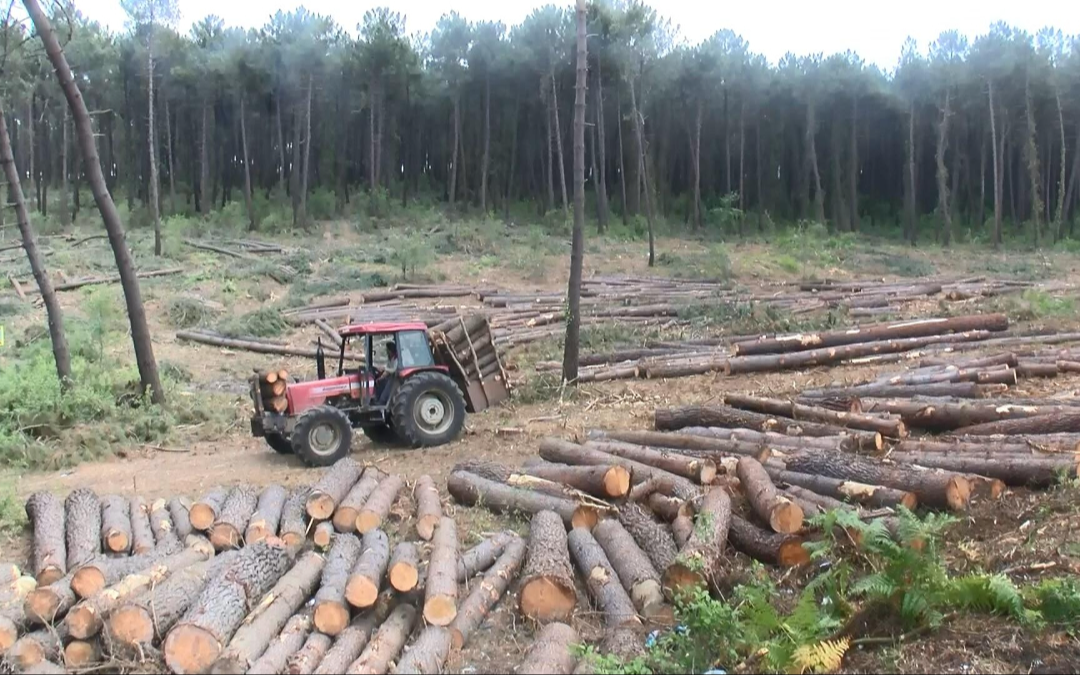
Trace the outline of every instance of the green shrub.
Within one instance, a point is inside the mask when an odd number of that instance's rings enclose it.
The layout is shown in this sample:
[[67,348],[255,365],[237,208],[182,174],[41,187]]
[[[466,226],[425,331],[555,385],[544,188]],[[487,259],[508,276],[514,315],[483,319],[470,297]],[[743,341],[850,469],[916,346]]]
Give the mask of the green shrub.
[[283,319],[279,310],[271,307],[264,307],[237,317],[232,317],[218,324],[217,330],[223,335],[236,338],[247,337],[267,338],[280,336],[289,329],[288,323]]
[[188,296],[180,296],[172,299],[165,305],[168,324],[179,329],[184,329],[202,325],[217,315],[217,311],[212,308],[199,298]]
[[314,221],[321,221],[333,219],[337,214],[337,199],[336,195],[333,191],[326,188],[317,188],[308,195],[307,200],[307,212],[308,218]]
[[403,278],[408,278],[416,273],[418,268],[422,269],[431,263],[435,257],[433,249],[424,237],[416,233],[395,233],[388,239],[387,244],[389,251],[388,262],[399,269]]

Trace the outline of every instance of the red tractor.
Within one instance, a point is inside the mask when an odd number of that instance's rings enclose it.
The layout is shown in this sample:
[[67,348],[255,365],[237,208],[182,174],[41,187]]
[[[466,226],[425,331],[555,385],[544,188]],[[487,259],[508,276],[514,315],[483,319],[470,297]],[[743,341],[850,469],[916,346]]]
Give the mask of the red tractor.
[[[425,323],[375,323],[346,326],[338,331],[341,339],[336,375],[328,378],[321,342],[316,354],[317,380],[287,384],[280,406],[268,407],[259,376],[253,377],[251,393],[255,409],[251,424],[253,435],[264,437],[273,449],[281,453],[294,453],[310,465],[323,467],[349,455],[353,428],[359,428],[375,442],[399,442],[411,447],[437,446],[455,440],[462,431],[467,407],[463,392],[469,386],[466,381],[459,386],[461,371],[436,362]],[[352,338],[363,339],[364,362],[355,368],[346,368],[346,348]],[[389,367],[378,368],[375,343],[383,338]],[[279,413],[274,407],[285,407]]]

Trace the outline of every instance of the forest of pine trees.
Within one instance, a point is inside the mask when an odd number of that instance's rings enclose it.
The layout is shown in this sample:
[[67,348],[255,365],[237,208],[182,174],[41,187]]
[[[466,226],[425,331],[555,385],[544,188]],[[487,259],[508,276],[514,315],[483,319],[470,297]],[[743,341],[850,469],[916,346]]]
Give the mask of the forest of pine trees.
[[[636,1],[596,0],[589,3],[585,159],[589,220],[598,230],[621,220],[635,228],[661,221],[672,231],[722,227],[741,235],[796,221],[822,222],[833,232],[900,232],[911,243],[973,238],[996,243],[1013,236],[1044,244],[1073,234],[1080,206],[1080,38],[1050,28],[1031,34],[997,23],[971,42],[955,31],[945,32],[930,46],[905,45],[897,66],[886,73],[851,54],[788,56],[771,65],[738,35],[723,29],[699,45],[686,45],[655,9]],[[366,208],[423,197],[462,210],[502,214],[518,203],[568,219],[573,194],[574,10],[552,5],[536,10],[518,26],[468,21],[451,11],[427,35],[406,35],[404,16],[385,8],[370,10],[355,31],[302,9],[276,14],[258,31],[232,28],[210,15],[181,35],[168,2],[146,0],[129,7],[129,30],[114,35],[72,6],[47,5],[91,114],[108,188],[117,202],[155,222],[157,214],[208,213],[235,201],[253,228],[260,226],[259,202],[288,204],[296,227],[343,211],[356,196],[376,189]],[[38,40],[28,40],[29,25],[12,20],[5,25],[2,95],[16,162],[30,206],[64,224],[81,208],[78,188],[86,184],[67,106]]]

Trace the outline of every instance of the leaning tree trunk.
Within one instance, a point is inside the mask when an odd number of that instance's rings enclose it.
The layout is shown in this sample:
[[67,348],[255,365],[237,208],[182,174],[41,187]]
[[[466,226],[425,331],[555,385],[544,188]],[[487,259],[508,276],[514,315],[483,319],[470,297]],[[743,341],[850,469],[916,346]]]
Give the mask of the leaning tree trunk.
[[244,164],[244,193],[245,205],[248,216],[249,224],[249,230],[254,231],[256,228],[256,223],[252,200],[252,192],[250,168],[250,163],[246,130],[245,97],[241,94],[240,101],[240,111],[239,109],[242,151],[242,157]]
[[69,163],[69,150],[68,146],[69,136],[68,128],[69,124],[70,111],[65,107],[63,111],[62,121],[61,168],[60,221],[66,227],[72,224],[73,217],[69,210],[69,185],[68,181]]
[[50,335],[56,368],[61,388],[66,391],[73,382],[70,355],[64,329],[63,313],[37,245],[29,217],[20,183],[19,174],[14,159],[3,108],[0,102],[0,163],[11,194],[17,223],[31,270],[45,304]]
[[945,164],[945,154],[948,142],[948,127],[950,115],[951,89],[947,87],[941,112],[941,118],[938,125],[938,132],[935,158],[937,171],[936,175],[938,191],[938,212],[944,223],[944,231],[942,235],[942,241],[946,246],[951,243],[952,235],[952,217],[949,202],[950,196],[948,186],[948,170]]
[[564,217],[569,215],[569,204],[566,186],[565,165],[563,150],[561,130],[561,125],[559,119],[559,115],[557,95],[557,87],[554,76],[553,70],[550,74],[551,86],[551,113],[553,117],[553,124],[559,171],[560,190],[564,214]]
[[299,223],[306,228],[308,224],[307,211],[307,194],[309,182],[311,141],[311,110],[313,77],[309,74],[305,118],[305,125],[303,155],[303,166],[300,184],[299,205]]
[[484,104],[484,117],[483,148],[481,168],[480,205],[482,213],[486,216],[487,212],[487,196],[489,165],[490,145],[490,72],[485,77]]
[[568,287],[566,329],[562,373],[564,383],[576,383],[578,375],[581,285],[584,249],[583,239],[585,198],[584,191],[584,139],[587,66],[585,5],[579,0],[577,7],[577,55],[573,135],[574,169],[574,218],[572,238],[571,264]]
[[655,264],[655,255],[654,232],[652,204],[647,172],[646,149],[645,151],[643,125],[637,106],[635,89],[632,78],[627,79],[630,91],[632,114],[634,118],[635,132],[638,148],[638,165],[644,184],[644,188],[649,241],[649,253],[648,266],[652,268]]
[[621,194],[621,216],[624,227],[628,225],[628,212],[624,155],[623,124],[621,108],[621,92],[617,97],[618,140],[619,152],[618,157]]
[[1031,219],[1035,237],[1035,245],[1039,245],[1041,241],[1041,217],[1044,206],[1040,188],[1040,170],[1036,135],[1037,133],[1035,115],[1029,81],[1025,81],[1025,110],[1027,137],[1025,141],[1024,152],[1030,184]]
[[88,179],[107,231],[116,262],[125,298],[142,390],[150,392],[152,402],[164,405],[165,398],[158,374],[157,367],[138,282],[130,252],[127,247],[122,223],[108,190],[98,157],[90,117],[59,42],[48,18],[36,0],[23,0],[33,21],[71,109]]
[[154,108],[154,61],[152,37],[153,33],[153,24],[151,24],[148,36],[148,128],[149,174],[149,199],[154,226],[155,256],[162,256],[162,247],[160,213],[158,194],[158,168],[156,152],[156,142]]
[[817,123],[816,122],[816,105],[813,100],[807,103],[807,120],[806,145],[809,164],[814,181],[815,197],[815,216],[818,223],[825,223],[824,204],[825,196],[822,184],[818,162],[815,140]]
[[606,137],[604,123],[604,111],[601,60],[599,53],[597,59],[597,90],[595,98],[596,104],[596,128],[595,133],[598,143],[599,178],[597,184],[598,190],[600,230],[602,232],[607,229],[609,210],[606,177]]
[[1060,139],[1060,177],[1058,183],[1058,198],[1054,218],[1054,222],[1057,226],[1056,236],[1058,240],[1064,238],[1064,216],[1066,185],[1066,139],[1061,94],[1059,90],[1055,89],[1055,98],[1059,123]]
[[994,222],[993,241],[995,249],[1001,246],[1002,239],[1002,230],[1001,226],[1002,208],[1001,164],[999,154],[996,126],[996,121],[994,99],[993,80],[988,80],[988,87],[989,113],[990,118],[994,187]]

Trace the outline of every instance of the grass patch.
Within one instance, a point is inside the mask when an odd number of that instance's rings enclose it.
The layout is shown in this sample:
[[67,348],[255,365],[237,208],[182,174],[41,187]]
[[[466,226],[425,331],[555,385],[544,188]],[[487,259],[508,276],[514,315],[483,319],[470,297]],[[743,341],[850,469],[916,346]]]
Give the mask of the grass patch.
[[280,336],[288,330],[289,326],[276,308],[265,307],[236,317],[231,317],[218,324],[217,329],[223,335],[237,338],[247,336],[263,338],[267,338]]
[[291,285],[286,300],[286,304],[291,307],[301,306],[318,297],[327,296],[372,288],[385,287],[389,285],[389,280],[380,272],[343,268],[338,276],[327,278],[323,277],[309,278],[302,278]]
[[1077,303],[1076,298],[1072,297],[1055,296],[1037,289],[1029,289],[1020,294],[996,296],[983,304],[989,310],[1005,313],[1011,320],[1019,321],[1064,320],[1076,317]]
[[171,299],[166,306],[166,317],[169,325],[179,329],[187,329],[205,324],[217,315],[217,311],[198,298],[189,296],[181,296]]
[[25,303],[4,299],[0,299],[0,317],[16,316],[23,313],[25,310]]
[[702,302],[697,304],[683,306],[679,310],[679,318],[692,320],[694,324],[705,328],[718,329],[729,335],[780,332],[794,332],[826,329],[848,324],[846,312],[841,309],[833,309],[826,313],[817,313],[806,315],[795,315],[785,310],[772,305],[749,302]]
[[657,257],[656,261],[658,266],[668,269],[674,278],[720,280],[725,281],[731,279],[733,274],[731,260],[726,248],[721,244],[713,244],[700,251],[682,254],[663,251]]
[[22,531],[27,521],[24,510],[16,496],[15,488],[11,481],[0,481],[0,539],[9,539],[14,537]]

